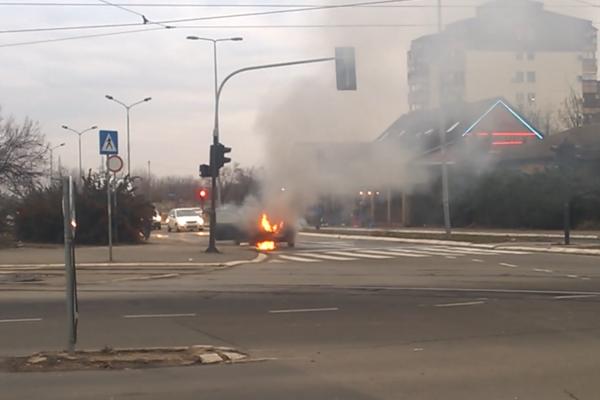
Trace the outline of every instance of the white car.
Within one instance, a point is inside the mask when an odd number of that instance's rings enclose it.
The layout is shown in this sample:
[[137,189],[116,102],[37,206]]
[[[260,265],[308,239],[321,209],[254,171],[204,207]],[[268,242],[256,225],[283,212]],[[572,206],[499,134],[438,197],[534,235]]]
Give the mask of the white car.
[[173,229],[178,232],[183,231],[189,231],[196,230],[200,231],[204,229],[204,219],[192,208],[176,208],[178,209],[173,209],[169,212],[167,220],[167,229],[170,233]]

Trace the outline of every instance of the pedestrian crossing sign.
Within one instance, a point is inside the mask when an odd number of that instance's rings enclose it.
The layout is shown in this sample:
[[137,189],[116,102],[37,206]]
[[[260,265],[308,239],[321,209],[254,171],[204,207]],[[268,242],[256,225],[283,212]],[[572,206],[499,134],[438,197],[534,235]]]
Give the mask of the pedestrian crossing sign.
[[118,131],[99,130],[99,149],[101,155],[109,155],[118,154]]

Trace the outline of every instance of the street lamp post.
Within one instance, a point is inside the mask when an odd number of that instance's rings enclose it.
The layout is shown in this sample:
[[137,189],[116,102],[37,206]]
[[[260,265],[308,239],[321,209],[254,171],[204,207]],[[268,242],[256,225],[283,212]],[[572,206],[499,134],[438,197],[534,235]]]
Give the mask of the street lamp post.
[[[187,40],[199,40],[211,42],[213,46],[214,85],[215,119],[213,133],[213,144],[216,145],[219,143],[218,115],[218,80],[217,57],[217,43],[224,41],[243,41],[242,37],[221,38],[217,39],[194,36],[188,36]],[[208,253],[217,253],[216,242],[215,235],[214,235],[216,223],[216,197],[215,195],[217,187],[216,181],[218,177],[213,168],[211,179],[211,201],[210,222],[209,245],[206,251]]]
[[105,95],[106,98],[115,102],[123,106],[126,110],[127,126],[127,167],[128,175],[131,175],[131,157],[130,136],[130,109],[135,106],[153,99],[150,97],[144,98],[144,99],[128,105],[122,102],[110,95]]
[[82,164],[81,143],[81,138],[83,134],[87,132],[92,130],[97,129],[97,126],[93,126],[82,131],[78,131],[71,128],[66,125],[62,125],[62,128],[73,132],[77,134],[78,136],[78,150],[79,170],[79,174],[82,179],[83,177]]
[[52,183],[53,175],[53,151],[58,148],[61,147],[65,146],[66,142],[65,144],[64,142],[60,144],[52,147],[49,147],[50,155],[50,184]]

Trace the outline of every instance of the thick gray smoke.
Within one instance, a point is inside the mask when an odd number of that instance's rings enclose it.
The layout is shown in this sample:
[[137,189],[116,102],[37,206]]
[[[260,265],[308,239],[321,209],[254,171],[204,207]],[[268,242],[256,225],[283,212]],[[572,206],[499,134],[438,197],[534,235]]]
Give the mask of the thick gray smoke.
[[[323,65],[315,75],[287,86],[285,90],[264,101],[260,108],[265,111],[257,118],[257,128],[261,132],[265,150],[265,182],[264,198],[269,209],[286,208],[285,213],[301,213],[323,195],[358,195],[358,191],[406,190],[426,178],[416,175],[406,162],[414,156],[398,146],[374,146],[375,139],[398,117],[406,110],[406,35],[396,30],[322,31],[319,45],[327,44],[332,55],[336,46],[354,46],[356,51],[358,91],[354,92],[336,91],[333,63]],[[330,16],[325,23],[333,24],[341,22]]]

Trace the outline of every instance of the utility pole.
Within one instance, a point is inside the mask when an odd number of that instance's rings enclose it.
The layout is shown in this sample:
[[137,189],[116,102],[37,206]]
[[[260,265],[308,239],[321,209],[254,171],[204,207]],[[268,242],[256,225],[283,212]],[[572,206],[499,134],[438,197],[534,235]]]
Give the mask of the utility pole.
[[124,103],[110,95],[105,95],[106,99],[113,101],[122,106],[126,109],[126,117],[127,139],[127,175],[131,177],[131,154],[130,131],[130,112],[131,108],[135,106],[151,100],[153,99],[151,97],[147,97],[142,100],[129,104]]
[[97,126],[93,126],[87,129],[80,131],[73,129],[66,125],[62,125],[62,128],[70,131],[78,135],[78,151],[79,173],[79,177],[81,180],[83,176],[82,161],[82,153],[81,138],[83,134],[87,132],[92,130],[97,129]]
[[58,148],[61,147],[65,146],[65,144],[64,142],[60,144],[55,146],[49,147],[50,157],[50,173],[49,175],[50,185],[52,185],[53,173],[54,168],[53,161],[54,157],[53,155],[53,151]]
[[444,222],[444,226],[446,235],[451,235],[451,225],[450,214],[449,193],[448,170],[446,148],[446,139],[445,116],[444,110],[445,102],[445,96],[443,84],[444,77],[443,67],[444,63],[442,51],[446,48],[442,44],[442,32],[443,28],[442,19],[442,0],[437,0],[438,19],[438,44],[439,48],[438,53],[438,83],[439,123],[440,146],[442,169],[442,199]]
[[151,162],[149,159],[147,162],[147,178],[146,180],[147,184],[147,188],[148,200],[151,201]]

